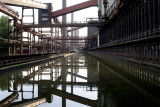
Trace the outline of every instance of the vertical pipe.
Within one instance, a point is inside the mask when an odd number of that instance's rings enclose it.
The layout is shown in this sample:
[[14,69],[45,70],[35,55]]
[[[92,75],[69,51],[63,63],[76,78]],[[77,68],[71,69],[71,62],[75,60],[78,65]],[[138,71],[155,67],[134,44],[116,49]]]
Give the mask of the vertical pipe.
[[98,32],[97,41],[97,47],[99,47],[100,46],[99,41],[100,41],[99,38],[100,36]]
[[[67,35],[67,27],[63,27],[62,30],[62,35],[63,39],[65,39]],[[66,40],[63,40],[62,42],[62,46],[63,52],[66,52],[66,47],[67,43],[66,45]],[[63,15],[62,18],[62,23],[65,24],[66,24],[67,19],[67,15]],[[66,1],[68,0],[62,0],[62,8],[66,8]]]
[[[35,34],[33,34],[34,38],[34,54],[36,54],[36,39]],[[33,26],[35,23],[35,16],[34,7],[33,10]],[[35,28],[33,29],[34,31],[35,33]]]
[[38,48],[37,49],[39,55],[40,53],[40,43],[39,39],[40,39],[38,35]]
[[22,55],[22,51],[23,43],[23,18],[21,21],[21,38],[20,51],[20,55]]
[[[74,13],[71,13],[71,22],[75,21],[74,20]],[[73,39],[73,35],[74,37],[73,33],[73,29],[71,32],[71,38]],[[72,43],[71,46],[72,50],[74,48]],[[73,41],[73,40],[70,41],[74,42]]]
[[53,81],[53,62],[51,62],[51,68],[50,72],[51,70],[50,77],[52,79],[49,79]]
[[30,54],[32,54],[32,41],[31,30],[30,33]]
[[43,39],[42,28],[40,28],[40,31],[42,35],[41,36],[41,44],[42,48],[41,49],[41,53],[43,53]]
[[148,26],[147,27],[149,30],[149,35],[150,37],[150,32],[152,24],[151,20],[152,22],[152,13],[151,8],[152,2],[151,4],[150,0],[148,0],[147,5],[148,3],[148,10],[147,8],[148,12],[147,10],[148,14],[147,12],[148,16],[148,19],[147,17],[148,21],[147,24]]
[[11,20],[9,18],[8,23],[8,56],[10,56],[10,22]]
[[[159,30],[160,32],[160,19],[159,21],[160,17],[160,0],[158,0],[158,24],[159,28],[158,26]],[[159,34],[160,34],[160,33],[159,32]]]
[[51,29],[51,54],[53,51],[53,35],[54,37],[53,33],[54,35],[53,30],[53,26]]
[[104,8],[104,15],[107,16],[107,10],[108,0],[103,0]]
[[28,54],[30,54],[30,45],[29,38],[30,40],[29,35],[29,29],[27,33],[28,37]]
[[[14,43],[13,51],[14,51],[14,55],[16,55],[16,47]],[[15,40],[15,28],[14,27],[13,40]],[[15,25],[16,22],[18,22],[14,20],[14,25]],[[15,27],[15,26],[14,26]]]
[[157,6],[156,8],[156,2],[157,1],[153,0],[152,10],[153,14],[153,20],[152,18],[154,32],[155,34],[156,22],[157,24],[156,20],[157,22],[156,18],[156,14],[157,8],[156,10]]
[[21,26],[21,38],[20,51],[20,55],[22,55],[22,49],[23,45],[22,47],[23,43],[22,45],[23,39],[23,23],[24,11],[24,7],[22,7],[22,13]]
[[[140,18],[141,16],[141,20],[140,23],[141,21],[140,25],[141,29],[140,27],[142,33],[143,29],[143,22],[144,24],[143,19],[144,15],[143,14],[143,1],[140,1],[141,5],[140,4],[141,11]],[[143,36],[142,34],[141,36]]]
[[103,10],[103,5],[102,0],[98,0],[98,17],[100,22],[102,17],[102,16],[104,9]]
[[57,53],[57,46],[56,39],[58,34],[58,30],[57,29],[59,28],[55,28],[55,32],[54,41],[55,52]]
[[140,38],[139,34],[140,28],[140,4],[138,0],[137,3],[138,6],[137,9],[138,14],[137,12],[137,27],[138,37]]
[[[143,9],[144,15],[143,19],[144,23],[144,29],[143,30],[146,38],[146,34],[147,22],[147,13],[146,15],[147,11],[146,13],[147,7],[148,6],[144,5],[144,11]],[[146,2],[145,0],[144,2]]]
[[[62,78],[62,82],[66,82],[67,71],[69,71],[64,67],[62,67],[61,72]],[[66,98],[62,98],[62,107],[66,107]],[[67,58],[64,58],[62,62],[62,65],[66,65],[67,63]],[[64,91],[65,93],[66,89],[66,85],[62,85],[62,91]]]

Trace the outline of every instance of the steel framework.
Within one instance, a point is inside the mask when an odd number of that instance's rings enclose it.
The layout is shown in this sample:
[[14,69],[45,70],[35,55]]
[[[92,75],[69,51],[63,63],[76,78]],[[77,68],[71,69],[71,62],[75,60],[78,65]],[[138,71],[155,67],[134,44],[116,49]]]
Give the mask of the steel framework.
[[[160,38],[160,1],[158,0],[145,0],[127,1],[122,0],[116,6],[113,10],[111,9],[108,10],[110,14],[108,21],[100,31],[100,38],[99,36],[100,42],[99,41],[100,47],[97,47],[97,39],[96,37],[88,47],[89,48],[91,52],[99,54],[107,54],[107,55],[115,57],[129,60],[133,62],[149,64],[149,65],[158,66],[159,68],[160,54],[160,46],[159,42]],[[113,8],[112,5],[111,8]]]

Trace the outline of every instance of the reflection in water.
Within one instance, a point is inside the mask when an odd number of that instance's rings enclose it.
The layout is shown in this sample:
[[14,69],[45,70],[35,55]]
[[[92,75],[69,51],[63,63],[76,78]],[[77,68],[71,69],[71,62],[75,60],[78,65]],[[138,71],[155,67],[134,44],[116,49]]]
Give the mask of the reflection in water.
[[[18,107],[26,105],[30,106],[49,107],[54,107],[52,106],[61,107],[89,107],[87,106],[96,107],[140,107],[144,106],[155,107],[159,107],[160,101],[159,95],[160,81],[160,74],[152,70],[147,69],[133,65],[129,65],[122,62],[113,61],[109,60],[110,64],[109,66],[106,66],[101,63],[93,58],[82,54],[76,54],[72,56],[55,60],[32,67],[19,71],[12,72],[5,74],[1,74],[0,79],[0,94],[4,93],[0,100],[0,106],[16,106]],[[132,83],[133,82],[126,79],[128,76],[132,76],[137,81],[142,81],[138,84]],[[113,68],[118,68],[115,72]],[[125,73],[124,77],[120,76]],[[122,73],[116,73],[120,71]],[[145,86],[146,90],[143,90]]]

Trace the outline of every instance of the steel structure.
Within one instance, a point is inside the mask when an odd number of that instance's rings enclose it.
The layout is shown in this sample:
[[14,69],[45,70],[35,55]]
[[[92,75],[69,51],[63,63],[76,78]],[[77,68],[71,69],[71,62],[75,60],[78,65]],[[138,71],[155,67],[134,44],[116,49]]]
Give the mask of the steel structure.
[[[75,22],[67,23],[64,17],[62,23],[58,21],[56,17],[60,16],[92,6],[97,6],[97,0],[93,0],[82,3],[70,7],[66,7],[64,3],[63,6],[65,8],[54,12],[50,12],[46,10],[41,10],[42,13],[39,14],[41,18],[40,19],[43,23],[36,24],[34,20],[34,10],[35,6],[32,6],[33,11],[33,15],[30,16],[33,17],[33,23],[26,24],[22,21],[24,16],[22,11],[22,20],[17,18],[18,14],[14,11],[9,11],[13,9],[10,9],[2,4],[1,11],[5,13],[14,18],[13,20],[14,24],[14,32],[12,33],[9,27],[9,37],[8,41],[9,49],[8,47],[9,55],[24,54],[24,53],[31,54],[44,53],[61,52],[64,47],[73,48],[73,43],[76,45],[81,43],[85,43],[89,51],[95,53],[103,54],[107,54],[110,56],[119,58],[124,59],[135,62],[143,63],[144,61],[153,66],[159,63],[160,59],[159,55],[160,51],[159,39],[160,29],[160,4],[159,0],[115,0],[112,5],[108,8],[108,1],[106,0],[103,1],[104,11],[104,15],[99,9],[99,21],[95,21],[91,22],[87,20],[86,22]],[[66,32],[66,31],[61,29],[66,27],[76,27],[68,31],[69,33],[82,27],[99,27],[99,33],[95,35],[88,35],[92,36],[92,40],[83,37],[79,38],[73,37],[73,34],[71,37],[65,33],[62,34],[62,37],[59,37],[60,33],[60,28],[62,32]],[[28,32],[28,37],[23,36],[23,32]],[[10,40],[11,34],[15,35],[13,41]],[[43,30],[43,28],[50,28],[50,31]],[[22,10],[27,8],[24,4],[24,6]],[[51,18],[54,18],[54,22],[51,21]],[[49,10],[49,5],[45,4]],[[35,31],[36,27],[40,30]],[[48,15],[52,13],[51,17]],[[24,41],[25,38],[28,41]],[[24,51],[26,48],[28,51]],[[66,49],[67,52],[70,49]],[[19,50],[17,52],[14,50]],[[38,38],[38,40],[35,39]]]
[[68,7],[67,7],[63,9],[53,12],[52,13],[52,17],[56,17],[64,15],[70,13],[80,10],[90,7],[94,6],[98,6],[97,0],[89,0],[89,1],[72,6]]
[[14,11],[14,10],[3,3],[0,2],[0,11],[9,16],[15,19],[18,19],[19,15],[18,12]]
[[23,63],[32,61],[39,60],[43,58],[48,58],[51,56],[48,54],[31,54],[29,55],[24,55],[18,56],[20,55],[14,56],[12,56],[0,57],[0,67],[3,67],[11,65]]
[[108,11],[107,17],[105,20],[107,21],[100,30],[99,37],[100,41],[99,42],[100,46],[98,48],[97,45],[97,36],[88,46],[88,48],[91,53],[98,54],[109,55],[107,56],[128,60],[132,62],[134,62],[148,65],[160,67],[159,65],[160,61],[160,46],[159,42],[160,34],[160,1],[158,0],[115,0],[115,1]]
[[[15,55],[18,54],[22,55],[22,51],[23,39],[22,40],[23,36],[23,30],[22,32],[23,28],[23,24],[22,20],[13,19],[9,19],[8,24],[8,56],[12,55],[11,54]],[[15,26],[19,26],[19,28],[15,27],[14,26],[13,32],[10,26],[12,22],[13,22]],[[16,41],[13,43],[12,44],[10,40],[12,35],[13,35],[13,39],[12,40]],[[11,49],[12,47],[12,51]]]
[[59,37],[54,38],[54,39],[59,40],[91,40],[93,39],[86,36],[81,36],[77,37],[73,36],[74,37],[69,37],[65,38]]
[[32,0],[0,0],[0,2],[2,2],[9,5],[16,6],[20,6],[24,7],[22,6],[34,8],[33,7],[35,8],[42,9],[47,9],[48,7],[46,4]]
[[98,22],[91,23],[85,22],[80,22],[76,21],[78,22],[74,21],[76,22],[69,22],[62,24],[62,23],[48,24],[33,24],[35,25],[31,24],[24,24],[23,28],[25,29],[28,28],[42,28],[55,27],[91,27],[100,26],[100,23]]
[[[40,64],[35,64],[38,65],[38,69],[37,70],[35,66],[33,66],[30,68],[26,69],[19,74],[19,76],[15,75],[13,77],[9,76],[7,80],[14,81],[12,84],[12,86],[11,88],[8,84],[8,92],[19,93],[21,93],[21,96],[18,96],[21,100],[17,102],[14,102],[15,99],[12,100],[14,101],[5,100],[8,99],[7,97],[4,101],[0,102],[0,105],[5,106],[7,105],[12,106],[24,106],[34,104],[34,105],[41,104],[46,102],[50,103],[54,100],[52,96],[51,98],[52,95],[57,95],[64,98],[72,100],[76,102],[83,103],[81,104],[89,105],[93,107],[98,104],[98,100],[95,100],[83,97],[84,96],[77,95],[73,93],[73,85],[80,86],[87,91],[87,89],[93,90],[91,89],[96,86],[97,86],[97,83],[88,81],[90,80],[89,73],[86,77],[77,73],[77,69],[80,68],[84,68],[84,67],[79,65],[80,61],[78,60],[74,62],[74,61],[66,61],[63,66],[60,67],[59,65],[61,64],[61,60],[53,60],[50,62],[44,62]],[[58,86],[61,85],[66,89],[66,85],[68,85],[72,86],[71,93],[65,92],[64,90],[60,90],[59,91]],[[24,96],[25,92],[31,93],[32,95],[30,99],[26,99]],[[31,85],[32,87],[29,91],[25,89],[24,88],[24,87],[26,83]],[[63,68],[71,69],[71,72],[67,72],[67,74],[64,74],[63,70],[60,68],[64,67]],[[39,85],[38,86],[38,96],[35,96],[35,84]],[[82,79],[85,80],[87,81],[85,82],[78,82],[77,77]],[[71,81],[67,81],[65,80],[68,74],[70,77]],[[12,94],[14,95],[10,95],[10,97],[15,97],[18,95]],[[67,67],[68,63],[72,64],[70,67],[70,68]],[[48,79],[47,80],[42,77],[47,76],[48,76]],[[49,94],[44,94],[46,91],[51,93]],[[44,85],[48,87],[44,89]],[[85,69],[87,69],[87,66],[85,66]],[[52,72],[48,72],[49,69]],[[38,78],[35,78],[36,74]],[[69,60],[72,58],[70,58],[68,57]],[[20,87],[17,86],[21,85],[20,86]]]
[[[64,51],[63,47],[65,47],[66,51],[72,50],[72,49],[71,45],[64,41],[67,39],[68,43],[70,41],[75,41],[72,39],[79,40],[85,40],[85,43],[86,42],[90,39],[81,37],[82,38],[70,38],[66,31],[67,30],[62,30],[62,29],[66,27],[76,27],[71,30],[68,30],[68,32],[73,31],[79,29],[83,27],[100,26],[100,24],[98,23],[78,22],[74,22],[68,23],[65,21],[65,17],[62,21],[62,23],[58,20],[57,16],[61,16],[66,14],[93,6],[97,6],[98,5],[97,0],[92,0],[82,3],[70,7],[66,7],[66,4],[64,0],[63,5],[63,7],[66,9],[62,9],[58,11],[53,12],[52,9],[52,4],[46,4],[42,3],[32,0],[0,0],[1,4],[0,5],[0,11],[12,17],[14,19],[10,19],[8,23],[8,30],[9,32],[8,41],[2,42],[4,43],[8,42],[8,54],[9,56],[13,55],[34,54],[51,53],[56,52],[60,52]],[[9,7],[5,5],[5,4],[13,6],[18,6],[22,7],[22,18],[19,19],[19,14],[15,11]],[[38,18],[39,22],[37,25],[35,22],[35,14],[34,9],[39,9]],[[66,33],[61,36],[67,36],[60,40],[59,38],[60,32],[59,27],[63,33],[63,31],[65,31]],[[25,23],[23,19],[28,18],[34,19],[30,22],[32,23]],[[29,15],[24,13],[26,9],[32,10],[32,13]],[[10,26],[12,22],[14,26],[12,31]],[[49,28],[51,30],[44,30],[45,28]],[[52,18],[54,18],[54,23],[52,19]],[[38,31],[35,29],[38,28]],[[70,48],[71,49],[66,49],[66,48]]]

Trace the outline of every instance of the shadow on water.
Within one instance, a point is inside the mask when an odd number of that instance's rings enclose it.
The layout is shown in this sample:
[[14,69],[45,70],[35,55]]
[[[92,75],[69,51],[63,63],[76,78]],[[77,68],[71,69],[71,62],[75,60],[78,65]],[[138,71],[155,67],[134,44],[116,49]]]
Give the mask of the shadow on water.
[[81,54],[75,54],[75,55],[46,62],[42,62],[42,63],[35,66],[29,66],[22,70],[17,70],[12,72],[8,72],[0,75],[0,94],[2,95],[0,98],[0,106],[16,106],[18,107],[26,105],[30,106],[32,105],[40,107],[54,107],[52,106],[61,107],[89,107],[87,106],[96,107],[160,107],[160,74],[159,72],[131,64],[110,59],[105,59],[98,58],[99,60],[87,55]]

